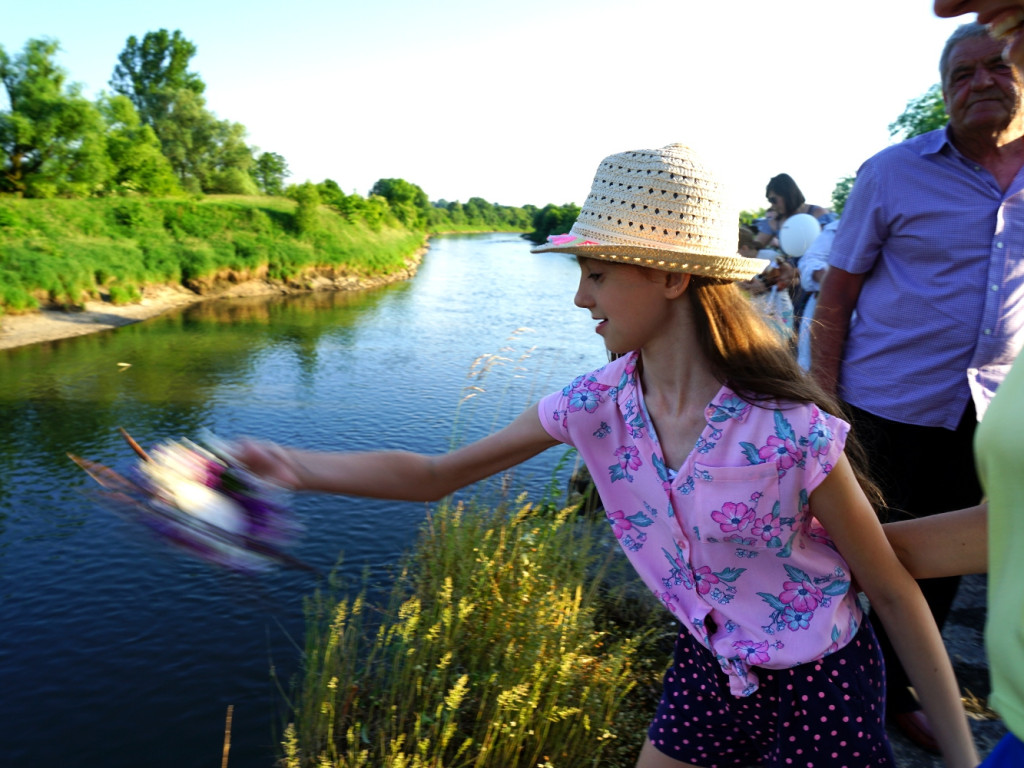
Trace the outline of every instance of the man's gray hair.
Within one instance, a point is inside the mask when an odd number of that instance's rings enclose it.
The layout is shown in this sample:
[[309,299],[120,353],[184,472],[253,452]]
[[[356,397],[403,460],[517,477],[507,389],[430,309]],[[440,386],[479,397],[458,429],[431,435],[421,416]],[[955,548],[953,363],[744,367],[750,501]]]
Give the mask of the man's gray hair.
[[966,40],[981,37],[989,37],[989,32],[987,26],[973,22],[958,26],[947,40],[940,57],[939,67],[942,86],[945,86],[948,66],[950,57],[955,46]]

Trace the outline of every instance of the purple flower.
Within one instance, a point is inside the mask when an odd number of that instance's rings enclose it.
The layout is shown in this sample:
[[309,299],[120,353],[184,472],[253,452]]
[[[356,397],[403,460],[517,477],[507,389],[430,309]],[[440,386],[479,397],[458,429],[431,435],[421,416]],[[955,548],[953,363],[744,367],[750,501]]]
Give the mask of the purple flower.
[[826,453],[833,439],[833,435],[832,431],[825,422],[816,420],[811,425],[809,433],[809,444],[812,455],[818,456]]
[[790,630],[794,631],[808,628],[813,614],[810,612],[806,612],[795,610],[792,605],[785,607],[782,616],[782,620]]
[[572,392],[569,403],[569,412],[584,410],[589,413],[594,412],[597,408],[601,401],[600,393],[584,389],[577,389]]

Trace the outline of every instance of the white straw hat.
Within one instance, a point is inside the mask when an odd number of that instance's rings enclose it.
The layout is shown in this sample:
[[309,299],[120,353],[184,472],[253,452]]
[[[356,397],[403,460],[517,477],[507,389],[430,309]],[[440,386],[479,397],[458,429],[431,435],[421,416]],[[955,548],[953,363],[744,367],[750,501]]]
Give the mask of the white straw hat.
[[767,260],[742,257],[737,252],[739,222],[738,209],[732,205],[722,185],[692,149],[679,144],[673,144],[660,149],[631,151],[608,156],[599,166],[590,192],[569,234],[549,237],[547,243],[531,250],[535,253],[558,252],[670,271],[734,280],[749,279],[762,272],[768,264]]

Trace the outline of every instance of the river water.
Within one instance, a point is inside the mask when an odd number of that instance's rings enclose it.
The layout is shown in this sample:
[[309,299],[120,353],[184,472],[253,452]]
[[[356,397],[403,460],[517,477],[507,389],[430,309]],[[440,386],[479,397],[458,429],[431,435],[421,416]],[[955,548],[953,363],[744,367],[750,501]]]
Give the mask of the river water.
[[[530,254],[528,244],[513,234],[435,237],[415,278],[372,291],[207,302],[110,332],[0,352],[0,766],[184,767],[221,765],[226,709],[232,705],[230,767],[271,766],[287,709],[277,682],[297,672],[303,636],[302,602],[319,584],[315,575],[290,569],[247,578],[212,568],[161,546],[89,499],[92,481],[66,458],[68,451],[124,470],[134,459],[116,429],[123,426],[144,446],[210,429],[221,436],[254,435],[310,447],[355,449],[381,447],[436,451],[491,431],[535,399],[604,362],[604,352],[587,312],[571,305],[579,270],[569,256]],[[342,573],[358,588],[364,570],[380,589],[424,517],[426,505],[303,494],[292,503],[307,531],[294,554],[325,572],[343,556]],[[512,483],[537,493],[564,484],[563,449],[552,449],[515,472]],[[498,492],[493,481],[464,492],[479,498]],[[386,534],[369,523],[383,513],[396,522]]]

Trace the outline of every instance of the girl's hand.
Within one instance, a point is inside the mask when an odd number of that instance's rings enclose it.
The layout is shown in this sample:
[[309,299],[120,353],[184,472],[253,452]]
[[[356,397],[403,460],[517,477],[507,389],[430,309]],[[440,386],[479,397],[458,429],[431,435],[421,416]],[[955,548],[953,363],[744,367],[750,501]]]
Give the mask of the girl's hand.
[[242,437],[231,446],[232,455],[253,473],[290,490],[299,490],[302,486],[302,467],[297,461],[294,453],[286,447],[270,442],[255,441]]

